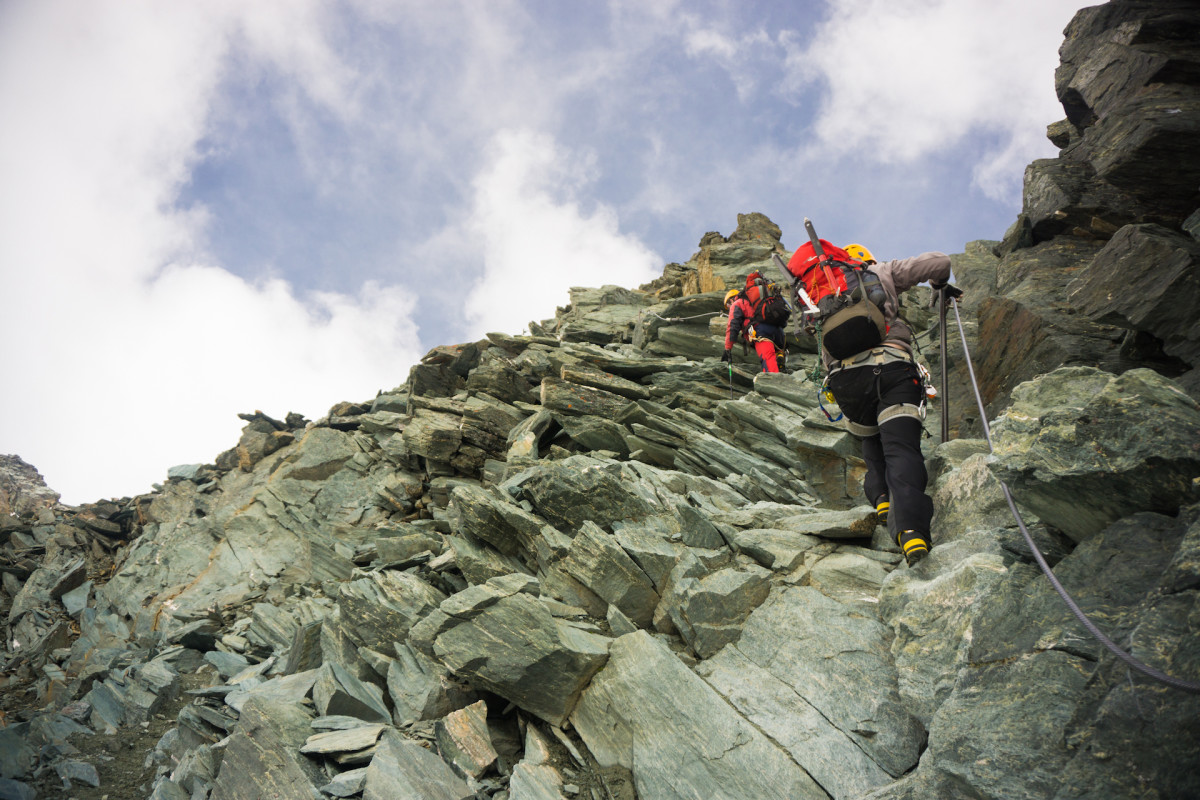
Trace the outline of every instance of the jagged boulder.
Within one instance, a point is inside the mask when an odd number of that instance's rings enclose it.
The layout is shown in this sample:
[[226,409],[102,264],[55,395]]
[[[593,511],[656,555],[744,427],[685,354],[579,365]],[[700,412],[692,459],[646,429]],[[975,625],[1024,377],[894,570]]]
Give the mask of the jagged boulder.
[[570,291],[570,305],[566,311],[560,310],[558,318],[560,335],[564,341],[605,345],[610,343],[630,341],[639,316],[650,301],[645,295],[616,286],[610,285],[598,288],[572,287]]
[[670,615],[675,628],[700,658],[709,658],[727,644],[738,639],[745,621],[752,612],[765,601],[770,591],[769,571],[755,565],[736,567],[727,567],[696,576],[682,575],[671,583],[666,610]]
[[50,509],[58,502],[60,495],[49,488],[36,468],[14,455],[0,455],[0,520],[12,516],[24,516],[36,514],[40,509]]
[[357,642],[363,646],[382,651],[390,650],[394,643],[403,641],[412,626],[445,600],[445,595],[419,578],[407,573],[388,570],[373,573],[366,577],[341,584],[337,597],[342,619]]
[[994,425],[995,459],[990,465],[997,477],[1007,484],[1022,504],[1076,541],[1084,540],[1110,523],[1140,510],[1173,514],[1196,498],[1196,478],[1200,473],[1200,405],[1170,381],[1149,370],[1134,370],[1117,376],[1089,367],[1062,368],[1016,388],[1012,405]]
[[617,538],[603,530],[595,522],[587,521],[582,526],[561,558],[546,566],[547,571],[564,573],[566,577],[584,587],[604,603],[597,608],[597,616],[602,616],[608,605],[613,605],[638,626],[649,626],[652,614],[660,599],[650,578],[621,546]]
[[232,800],[249,797],[309,798],[317,792],[317,787],[325,783],[315,763],[298,753],[311,731],[309,713],[298,703],[254,701],[244,706],[237,730],[229,740],[210,796],[215,800]]
[[465,781],[456,774],[447,763],[430,750],[389,731],[383,738],[376,757],[372,758],[367,770],[363,787],[363,800],[391,800],[395,798],[425,798],[429,800],[466,800],[474,794]]
[[1180,371],[1200,365],[1200,324],[1194,312],[1200,303],[1200,242],[1155,224],[1123,227],[1067,287],[1071,304],[1099,322],[1150,334],[1161,343],[1165,353],[1181,360]]
[[612,520],[636,519],[652,514],[655,509],[644,495],[624,480],[620,466],[614,463],[578,456],[563,461],[543,464],[532,468],[508,481],[504,487],[516,500],[529,502],[535,512],[564,533],[572,536],[587,520],[607,524]]
[[538,582],[528,576],[500,577],[450,597],[410,632],[409,643],[473,685],[494,692],[552,724],[560,726],[572,710],[583,688],[608,659],[608,638],[555,617],[550,608],[537,596]]

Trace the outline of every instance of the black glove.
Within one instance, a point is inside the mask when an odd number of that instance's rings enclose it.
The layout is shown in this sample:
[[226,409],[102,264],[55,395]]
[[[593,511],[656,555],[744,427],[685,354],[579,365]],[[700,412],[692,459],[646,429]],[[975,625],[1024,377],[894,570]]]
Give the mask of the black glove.
[[732,363],[732,353],[731,349],[725,349],[721,357],[721,361],[726,362]]
[[943,283],[935,283],[931,282],[931,287],[934,292],[934,296],[931,305],[936,305],[940,291],[941,293],[944,289],[944,297],[947,302],[953,299],[956,300],[963,296],[963,291],[947,282]]

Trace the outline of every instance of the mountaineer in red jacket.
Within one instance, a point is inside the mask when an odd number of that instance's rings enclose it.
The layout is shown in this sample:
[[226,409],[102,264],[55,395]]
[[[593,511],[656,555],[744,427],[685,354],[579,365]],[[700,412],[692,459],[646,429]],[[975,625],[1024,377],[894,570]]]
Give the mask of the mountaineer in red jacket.
[[755,307],[744,291],[733,289],[726,294],[725,305],[728,316],[724,353],[721,360],[732,363],[732,348],[735,342],[742,338],[753,346],[765,372],[780,372],[778,354],[784,350],[784,330],[755,317]]

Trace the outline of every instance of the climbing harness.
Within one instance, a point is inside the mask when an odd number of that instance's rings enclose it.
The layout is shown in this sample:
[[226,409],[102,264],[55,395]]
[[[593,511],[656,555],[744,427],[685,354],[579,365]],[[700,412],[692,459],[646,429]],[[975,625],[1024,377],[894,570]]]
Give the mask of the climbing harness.
[[[877,397],[881,403],[879,378],[885,365],[898,362],[916,366],[924,384],[929,373],[910,354],[895,347],[881,345],[839,361],[832,365],[819,390],[819,406],[831,423],[842,419],[844,414],[834,419],[824,407],[821,397],[837,402],[827,388],[829,379],[844,370],[871,367],[875,378],[874,386]],[[928,395],[923,390],[920,404],[902,403],[889,406],[879,412],[875,425],[862,425],[847,418],[846,429],[853,435],[865,437],[877,434],[881,425],[895,418],[910,417],[923,424],[926,417],[926,403]]]
[[786,362],[788,351],[784,348],[780,348],[773,339],[760,335],[753,324],[746,328],[746,335],[742,345],[744,345],[744,353],[749,354],[745,346],[748,342],[750,346],[755,346],[756,342],[763,341],[770,342],[775,352],[776,359],[781,371]]
[[[1079,607],[1054,574],[1029,532],[1007,485],[997,478],[1010,509],[1027,544],[1030,548],[1039,566],[1061,598],[1079,622],[1091,633],[1094,638],[1125,664],[1162,683],[1187,692],[1200,693],[1200,682],[1182,680],[1168,675],[1142,662],[1119,646],[1101,631]],[[971,382],[980,414],[980,419],[990,451],[994,453],[994,447],[984,405],[975,375],[956,298],[950,298],[953,305]]]

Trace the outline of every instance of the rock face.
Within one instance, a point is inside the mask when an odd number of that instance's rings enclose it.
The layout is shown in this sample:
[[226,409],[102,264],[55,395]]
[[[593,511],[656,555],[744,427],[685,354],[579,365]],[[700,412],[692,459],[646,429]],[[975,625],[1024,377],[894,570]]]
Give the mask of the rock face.
[[[1094,535],[1113,522],[1143,509],[1176,515],[1181,507],[1200,499],[1200,486],[1193,483],[1200,474],[1200,404],[1181,391],[1178,386],[1149,370],[1133,370],[1117,376],[1091,368],[1063,368],[1016,388],[1012,404],[992,427],[997,454],[991,468],[1041,520],[1078,541]],[[1156,431],[1157,435],[1146,437],[1145,431]]]
[[[741,214],[734,234],[705,233],[697,253],[642,288],[574,288],[570,306],[518,335],[434,348],[398,387],[365,402],[339,403],[320,421],[246,413],[242,437],[212,464],[177,465],[152,495],[74,508],[61,506],[28,465],[9,458],[0,467],[0,572],[6,633],[0,711],[0,795],[60,796],[64,781],[94,785],[116,800],[118,777],[139,798],[343,797],[534,798],[1053,798],[1200,796],[1200,698],[1135,672],[1091,636],[1045,579],[1005,500],[1001,480],[1012,489],[1034,541],[1086,615],[1138,659],[1181,680],[1200,681],[1200,408],[1196,393],[1196,105],[1198,14],[1194,3],[1123,1],[1081,11],[1069,29],[1057,82],[1068,119],[1050,127],[1061,156],[1029,167],[1023,215],[1000,242],[974,242],[954,258],[964,327],[989,409],[995,452],[979,437],[927,445],[935,512],[931,555],[909,569],[863,499],[858,443],[818,409],[812,341],[791,341],[791,374],[757,375],[753,363],[721,364],[721,291],[785,250],[782,231],[762,214]],[[78,754],[85,737],[124,740],[146,758],[134,781]],[[950,344],[954,431],[979,430],[957,341]],[[904,312],[914,331],[935,335],[926,288],[906,296]]]
[[[1060,366],[1096,366],[1115,372],[1146,366],[1178,380],[1185,389],[1200,400],[1200,354],[1194,309],[1197,301],[1195,214],[1200,207],[1200,56],[1193,45],[1200,31],[1200,9],[1186,0],[1116,0],[1081,10],[1068,27],[1054,84],[1067,116],[1047,130],[1051,141],[1062,150],[1057,158],[1035,161],[1026,171],[1023,213],[994,250],[999,262],[955,257],[955,275],[971,291],[993,283],[985,296],[968,302],[967,310],[977,317],[977,337],[971,342],[989,417],[1003,410],[1015,385]],[[978,432],[978,414],[963,403],[953,427]],[[952,363],[962,365],[957,351]]]
[[0,517],[19,516],[31,516],[41,509],[51,509],[58,501],[59,495],[46,486],[42,477],[33,466],[28,464],[17,455],[0,455]]

